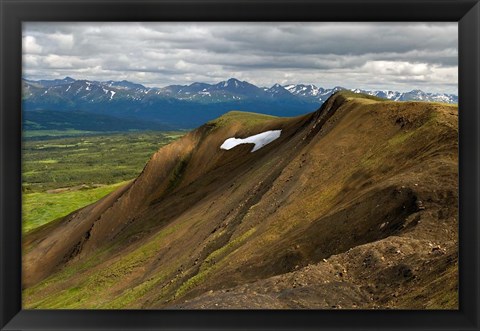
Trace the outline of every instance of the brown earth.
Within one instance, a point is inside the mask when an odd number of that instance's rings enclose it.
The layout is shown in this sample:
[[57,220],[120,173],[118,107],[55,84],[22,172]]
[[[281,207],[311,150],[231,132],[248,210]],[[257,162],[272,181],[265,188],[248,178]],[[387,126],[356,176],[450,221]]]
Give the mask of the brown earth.
[[[383,101],[370,97],[342,92],[334,95],[316,112],[295,118],[278,118],[248,113],[232,112],[204,125],[156,152],[137,179],[96,203],[30,233],[24,238],[23,279],[24,308],[349,308],[458,309],[458,183],[458,112],[456,106],[432,103]],[[280,138],[253,153],[249,144],[240,145],[228,151],[218,148],[226,138],[245,137],[268,130],[283,129]]]

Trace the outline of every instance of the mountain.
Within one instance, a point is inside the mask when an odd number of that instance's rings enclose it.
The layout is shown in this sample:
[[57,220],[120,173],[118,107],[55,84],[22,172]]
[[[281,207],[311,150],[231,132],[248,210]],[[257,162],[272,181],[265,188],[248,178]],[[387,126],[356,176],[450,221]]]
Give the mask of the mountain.
[[262,89],[256,86],[245,81],[240,81],[236,79],[232,78],[230,79],[219,83],[212,86],[211,89],[219,91],[229,92],[232,96],[241,96],[253,98],[260,97],[264,96]]
[[297,97],[284,87],[279,84],[276,84],[269,88],[265,88],[264,91],[272,97],[270,98],[279,98],[292,99]]
[[458,96],[451,94],[427,93],[420,90],[414,90],[407,92],[402,93],[394,91],[368,91],[357,89],[354,90],[354,92],[359,93],[363,93],[391,100],[398,101],[413,101],[411,100],[420,101],[437,102],[454,104],[458,104]]
[[213,85],[202,83],[196,83],[186,86],[174,85],[161,88],[147,88],[142,85],[129,82],[98,82],[82,80],[54,85],[28,81],[23,80],[23,108],[26,113],[39,110],[60,111],[81,111],[107,115],[123,119],[130,118],[145,121],[150,121],[174,128],[193,128],[217,117],[231,110],[240,110],[247,111],[253,108],[260,113],[283,116],[294,116],[306,113],[318,107],[318,101],[306,101],[300,98],[284,97],[273,97],[262,89],[246,82],[241,82],[235,79],[231,79]]
[[233,101],[246,99],[265,98],[267,97],[263,90],[247,82],[231,78],[227,81],[223,81],[213,85],[204,83],[193,83],[187,86],[179,85],[174,85],[168,86],[157,91],[157,95],[165,95],[176,99],[206,103],[215,103]]
[[456,105],[421,102],[389,102],[373,96],[342,91],[331,96],[317,111],[293,118],[284,118],[244,112],[230,112],[199,127],[155,153],[137,178],[99,201],[26,234],[23,240],[23,304],[25,308],[285,308],[358,309],[391,308],[418,309],[458,309],[458,110]]
[[329,89],[319,88],[314,85],[309,85],[299,84],[297,85],[290,85],[284,86],[288,91],[294,95],[298,96],[312,100],[317,100],[322,102],[326,100],[331,95],[335,92],[339,90],[338,88],[334,89]]
[[[62,80],[43,80],[37,81],[23,80],[23,108],[26,112],[38,110],[67,111],[81,111],[106,114],[110,116],[151,121],[177,128],[194,128],[231,110],[252,111],[265,114],[280,116],[297,116],[317,109],[334,92],[345,89],[341,86],[330,89],[319,88],[314,85],[286,85],[274,84],[271,88],[265,87],[261,88],[247,82],[232,78],[215,84],[200,83],[196,82],[189,85],[172,85],[161,88],[150,88],[128,81],[110,81],[102,82],[83,80],[76,80],[68,77]],[[457,103],[459,99],[454,95],[426,93],[418,90],[404,93],[396,92],[353,90],[355,91],[398,101],[407,101],[412,100]]]
[[33,81],[29,80],[24,80],[25,83],[33,85],[36,85],[40,87],[48,87],[62,85],[70,84],[76,81],[74,79],[70,77],[65,77],[64,79],[44,80]]

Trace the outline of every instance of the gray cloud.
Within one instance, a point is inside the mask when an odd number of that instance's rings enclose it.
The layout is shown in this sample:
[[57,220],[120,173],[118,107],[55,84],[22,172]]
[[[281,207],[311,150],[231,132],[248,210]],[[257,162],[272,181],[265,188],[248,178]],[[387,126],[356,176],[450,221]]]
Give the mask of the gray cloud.
[[23,23],[23,63],[24,77],[32,79],[45,79],[69,76],[79,79],[110,80],[126,79],[152,86],[164,86],[170,84],[185,84],[197,81],[213,83],[233,77],[249,81],[260,86],[270,86],[276,83],[312,83],[319,86],[330,87],[339,85],[354,88],[395,89],[403,91],[418,88],[434,92],[457,93],[458,50],[457,23],[146,23],[38,23]]

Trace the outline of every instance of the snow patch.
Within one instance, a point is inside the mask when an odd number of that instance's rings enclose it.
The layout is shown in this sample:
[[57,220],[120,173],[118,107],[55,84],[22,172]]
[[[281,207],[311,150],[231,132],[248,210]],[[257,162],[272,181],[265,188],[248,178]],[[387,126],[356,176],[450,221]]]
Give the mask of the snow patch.
[[254,152],[259,149],[279,138],[282,130],[271,130],[242,139],[243,138],[229,138],[224,141],[220,148],[225,150],[229,150],[237,146],[237,145],[251,143],[256,144],[250,152]]
[[114,91],[108,91],[111,93],[110,100],[112,100],[113,96],[117,93]]

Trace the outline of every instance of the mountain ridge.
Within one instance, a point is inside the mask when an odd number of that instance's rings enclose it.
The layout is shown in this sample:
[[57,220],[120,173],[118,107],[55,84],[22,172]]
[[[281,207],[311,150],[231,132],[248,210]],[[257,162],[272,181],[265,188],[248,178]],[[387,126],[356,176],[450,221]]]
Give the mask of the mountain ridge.
[[[275,84],[270,88],[260,87],[233,78],[215,84],[195,83],[188,85],[171,85],[163,88],[149,87],[126,81],[115,82],[111,81],[102,82],[83,80],[74,80],[68,77],[62,80],[42,81],[33,81],[23,80],[22,97],[23,109],[27,118],[30,111],[40,110],[57,111],[83,111],[95,113],[104,113],[114,117],[131,118],[157,122],[164,125],[183,129],[196,127],[233,109],[261,113],[278,116],[296,116],[310,112],[318,108],[334,92],[345,89],[337,86],[331,89],[318,88],[314,85],[285,85]],[[409,101],[413,100],[458,103],[458,97],[454,95],[426,93],[418,90],[403,93],[392,91],[368,91],[357,89],[355,91],[398,101]]]
[[[101,200],[28,234],[23,243],[23,282],[25,307],[32,308],[314,308],[391,308],[442,309],[458,307],[457,279],[458,173],[458,112],[456,106],[422,102],[390,102],[371,96],[342,91],[334,94],[315,112],[292,118],[284,118],[232,112],[205,124],[154,154],[138,178]],[[228,151],[219,148],[230,137],[244,138],[271,130],[283,130],[279,138],[252,153],[250,144],[239,145]]]
[[[52,80],[40,80],[36,81],[23,79],[23,82],[29,84],[36,84],[45,88],[62,85],[69,85],[78,81],[105,87],[124,88],[147,94],[151,93],[164,96],[172,96],[179,99],[194,100],[202,97],[197,95],[190,95],[193,93],[219,91],[219,90],[232,92],[233,94],[240,95],[266,96],[261,93],[266,92],[271,96],[277,92],[280,87],[294,95],[300,97],[316,98],[317,101],[324,101],[333,93],[340,90],[348,90],[358,93],[373,95],[396,101],[426,101],[452,103],[458,103],[458,98],[455,94],[439,93],[430,93],[417,89],[406,92],[401,92],[389,90],[369,90],[357,88],[348,89],[340,86],[329,88],[318,87],[312,84],[291,84],[283,85],[276,83],[269,87],[259,87],[246,81],[241,81],[235,78],[231,78],[225,81],[213,84],[199,82],[195,82],[188,85],[171,85],[163,87],[145,87],[144,85],[124,80],[120,81],[114,81],[110,80],[105,82],[84,80],[76,80],[70,77]],[[225,98],[232,98],[234,95],[224,95]],[[208,102],[214,102],[218,101],[216,98]],[[209,96],[204,93],[199,93],[205,97]],[[104,92],[109,96],[110,91]],[[134,99],[137,96],[130,96]]]

